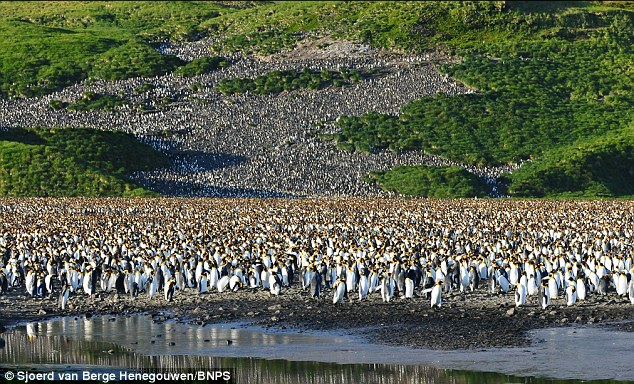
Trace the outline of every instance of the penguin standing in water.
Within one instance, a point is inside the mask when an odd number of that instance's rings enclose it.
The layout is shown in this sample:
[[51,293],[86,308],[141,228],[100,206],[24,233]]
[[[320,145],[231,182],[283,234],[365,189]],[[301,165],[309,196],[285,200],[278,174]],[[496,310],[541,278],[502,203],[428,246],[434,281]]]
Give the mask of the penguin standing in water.
[[164,292],[165,300],[169,302],[171,302],[173,299],[176,284],[176,280],[172,277],[167,283],[164,288]]
[[343,303],[346,291],[346,281],[343,277],[338,280],[337,280],[333,286],[334,293],[333,300],[333,304]]
[[70,287],[66,281],[63,284],[61,292],[59,298],[59,306],[63,312],[64,309],[65,310],[67,305],[70,291]]

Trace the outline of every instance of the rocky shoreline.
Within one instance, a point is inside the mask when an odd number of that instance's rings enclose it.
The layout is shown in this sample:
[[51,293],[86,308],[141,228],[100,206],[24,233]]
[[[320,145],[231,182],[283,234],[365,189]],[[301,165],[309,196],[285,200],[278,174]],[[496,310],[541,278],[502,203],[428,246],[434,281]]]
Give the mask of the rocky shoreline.
[[99,293],[92,297],[71,297],[69,308],[64,311],[58,310],[56,298],[31,298],[24,292],[12,291],[0,298],[1,315],[0,322],[5,328],[24,322],[39,321],[61,316],[129,315],[139,313],[150,313],[156,322],[171,320],[198,325],[240,321],[273,329],[335,330],[353,334],[359,334],[376,343],[434,349],[476,349],[502,347],[518,347],[530,345],[529,330],[573,324],[609,324],[616,321],[619,330],[634,331],[633,307],[626,298],[605,297],[593,295],[588,300],[567,308],[563,299],[555,300],[553,305],[545,310],[540,309],[534,297],[523,307],[515,308],[512,294],[494,295],[481,290],[467,293],[467,301],[460,292],[445,294],[442,309],[431,309],[428,300],[418,297],[411,300],[396,299],[389,303],[383,303],[377,294],[364,301],[347,301],[336,306],[332,304],[329,290],[319,299],[313,299],[298,287],[291,287],[278,297],[272,298],[267,291],[243,291],[222,294],[215,292],[201,295],[177,294],[171,304],[161,298],[150,300],[144,294],[136,298],[108,293]]

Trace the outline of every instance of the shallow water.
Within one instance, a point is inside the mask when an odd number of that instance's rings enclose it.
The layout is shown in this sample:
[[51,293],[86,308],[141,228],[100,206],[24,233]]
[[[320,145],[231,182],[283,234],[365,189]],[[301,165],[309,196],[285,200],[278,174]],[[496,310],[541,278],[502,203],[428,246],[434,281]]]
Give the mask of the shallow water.
[[[91,368],[110,369],[121,368],[138,369],[158,367],[172,369],[211,368],[236,368],[237,382],[285,383],[314,382],[441,383],[526,381],[516,376],[585,380],[612,379],[634,381],[634,334],[587,326],[546,329],[531,332],[533,345],[527,348],[509,348],[472,351],[438,351],[372,344],[359,337],[333,332],[267,330],[238,323],[200,326],[172,322],[154,323],[150,316],[136,315],[125,317],[69,317],[19,326],[3,334],[6,346],[0,350],[0,369],[74,369]],[[498,372],[498,374],[485,374],[478,371]]]

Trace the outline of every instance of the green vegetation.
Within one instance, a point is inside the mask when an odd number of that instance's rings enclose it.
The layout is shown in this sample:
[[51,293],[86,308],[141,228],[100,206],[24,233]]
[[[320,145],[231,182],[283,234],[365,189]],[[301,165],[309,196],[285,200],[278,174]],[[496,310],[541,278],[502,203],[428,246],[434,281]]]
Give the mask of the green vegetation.
[[304,88],[315,90],[321,89],[330,86],[341,86],[360,81],[370,76],[374,72],[361,72],[355,69],[343,69],[339,71],[316,71],[305,68],[301,71],[294,70],[278,71],[273,71],[265,75],[260,76],[253,79],[243,78],[227,78],[223,79],[217,84],[215,88],[222,93],[228,95],[249,92],[259,94],[272,94]]
[[542,157],[534,162],[529,163],[507,177],[510,192],[513,196],[524,197],[599,197],[634,196],[634,123],[629,129],[616,133],[610,133],[597,139],[583,139],[573,145],[563,147],[550,151]]
[[96,94],[96,93],[86,91],[80,100],[74,103],[67,103],[54,99],[49,102],[50,107],[56,110],[64,108],[77,111],[102,110],[111,111],[118,107],[125,105],[125,100],[118,96],[103,94]]
[[148,45],[138,42],[129,42],[111,49],[94,60],[93,64],[88,72],[89,76],[107,80],[121,80],[134,77],[148,77],[165,74],[173,71],[181,65],[185,65],[183,61],[173,55],[162,55]]
[[191,77],[202,74],[209,73],[218,69],[228,66],[230,63],[228,59],[221,57],[201,57],[185,65],[178,68],[175,72],[175,74],[180,76],[187,77]]
[[[0,97],[30,97],[46,94],[90,77],[111,80],[173,72],[189,77],[227,65],[223,58],[206,58],[187,63],[172,55],[161,55],[155,50],[157,42],[167,39],[178,41],[193,40],[212,33],[219,38],[211,48],[214,52],[238,51],[266,54],[293,47],[300,39],[328,36],[408,52],[438,51],[462,57],[459,63],[438,68],[474,89],[478,93],[453,97],[438,95],[408,103],[397,117],[372,113],[361,116],[344,116],[339,120],[340,134],[333,136],[341,150],[371,151],[386,148],[396,151],[419,149],[466,163],[485,165],[503,164],[525,159],[532,160],[507,178],[511,196],[612,196],[631,195],[630,173],[634,91],[634,2],[586,1],[530,2],[526,1],[454,2],[316,1],[306,2],[81,2],[3,2],[0,18]],[[229,94],[242,92],[273,93],[300,88],[316,89],[352,81],[334,73],[294,72],[275,72],[255,79],[231,79],[217,84],[220,91]],[[81,101],[74,109],[115,108],[118,102],[115,96]],[[397,176],[414,184],[417,178],[404,171]],[[51,101],[51,108],[71,108],[60,101]],[[399,184],[396,173],[385,173],[393,185]],[[154,88],[149,83],[134,91],[142,94]],[[27,144],[9,141],[2,146],[22,146]],[[417,190],[400,184],[401,190]],[[202,85],[192,84],[192,90],[201,89]]]
[[378,184],[382,189],[404,195],[439,198],[482,197],[488,196],[490,189],[486,183],[473,174],[456,167],[438,167],[416,166],[411,167],[403,166],[383,172],[372,172],[368,178],[368,182]]
[[0,97],[32,97],[52,92],[90,77],[112,80],[140,76],[153,76],[173,71],[186,63],[171,55],[161,55],[153,49],[154,44],[165,39],[180,41],[196,39],[208,33],[208,29],[201,27],[201,23],[221,15],[236,11],[235,7],[209,2],[109,2],[12,2],[1,2],[2,12],[0,16]]
[[155,196],[155,193],[142,188],[128,177],[130,173],[141,170],[147,170],[169,165],[169,161],[150,147],[140,143],[130,134],[106,132],[89,129],[38,128],[12,129],[8,131],[0,131],[0,196]]
[[[419,149],[467,163],[494,165],[530,159],[536,160],[510,177],[509,193],[513,196],[557,196],[562,193],[587,195],[610,195],[631,194],[626,180],[616,178],[605,182],[597,176],[611,174],[611,162],[596,159],[591,151],[600,151],[605,158],[628,160],[627,146],[613,143],[613,137],[621,137],[625,142],[633,136],[621,133],[634,119],[632,108],[634,101],[634,54],[632,47],[634,32],[634,13],[630,10],[616,10],[589,4],[584,8],[568,3],[539,4],[509,1],[510,10],[499,10],[484,34],[476,31],[473,23],[466,23],[448,13],[442,18],[433,19],[437,26],[442,21],[461,33],[447,34],[446,48],[465,57],[460,63],[441,67],[442,71],[476,89],[479,93],[452,97],[441,95],[415,101],[403,107],[400,117],[371,113],[361,116],[344,116],[338,122],[342,134],[333,136],[340,148],[364,151],[386,148],[396,151]],[[573,162],[569,148],[583,141]],[[556,159],[565,160],[565,165],[559,164]],[[505,35],[514,29],[518,34]]]
[[[410,51],[415,50],[419,51],[429,48],[438,41],[443,41],[443,36],[437,36],[435,41],[420,39],[421,33],[426,27],[420,23],[422,19],[426,22],[446,10],[463,7],[457,2],[428,2],[398,1],[392,2],[380,1],[372,2],[350,1],[307,1],[305,2],[267,2],[255,7],[221,15],[201,24],[202,27],[217,31],[222,38],[212,45],[212,50],[217,52],[230,51],[256,52],[268,54],[293,47],[297,42],[307,36],[315,37],[328,35],[336,39],[358,41],[376,46]],[[501,7],[504,2],[498,1],[475,6],[484,9]]]

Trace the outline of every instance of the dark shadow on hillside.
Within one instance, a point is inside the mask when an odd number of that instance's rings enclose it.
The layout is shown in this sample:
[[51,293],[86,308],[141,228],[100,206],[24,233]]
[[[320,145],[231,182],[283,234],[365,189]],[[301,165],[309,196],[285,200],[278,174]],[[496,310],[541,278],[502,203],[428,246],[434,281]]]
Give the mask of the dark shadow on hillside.
[[171,197],[212,197],[235,198],[299,198],[305,196],[274,191],[262,190],[247,188],[235,188],[215,186],[192,182],[166,181],[152,181],[149,183],[143,183],[145,187],[159,193],[164,196]]
[[593,4],[587,1],[506,1],[506,8],[524,13],[541,13],[558,12],[571,7],[587,7]]
[[201,172],[237,166],[248,160],[248,157],[240,155],[225,153],[198,151],[181,149],[181,144],[174,140],[157,136],[136,137],[140,141],[151,146],[156,150],[166,155],[169,159],[173,169],[175,168],[189,172]]
[[46,141],[36,133],[23,128],[8,128],[5,130],[0,129],[0,141],[9,141],[32,145],[41,145],[46,144]]
[[176,167],[179,161],[184,162],[183,166],[190,166],[192,167],[191,171],[196,172],[207,171],[237,166],[245,162],[248,158],[244,156],[225,153],[209,153],[201,151],[191,151],[187,150],[183,151],[179,150],[172,150],[167,153],[167,155]]

